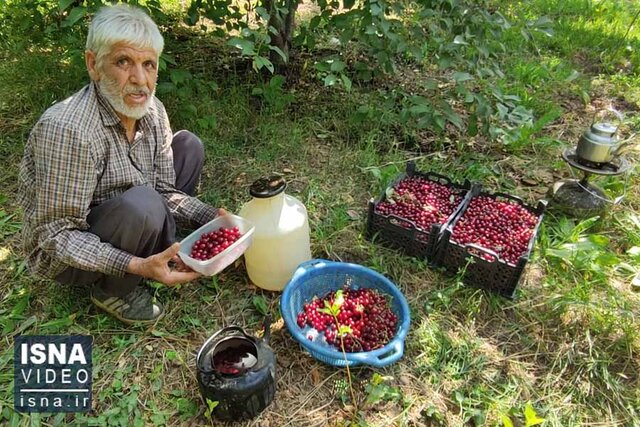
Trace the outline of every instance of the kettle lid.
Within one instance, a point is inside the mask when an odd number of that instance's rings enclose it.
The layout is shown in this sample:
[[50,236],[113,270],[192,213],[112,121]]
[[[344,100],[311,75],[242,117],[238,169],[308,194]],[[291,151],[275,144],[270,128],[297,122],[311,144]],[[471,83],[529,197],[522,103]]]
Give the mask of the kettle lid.
[[602,122],[598,123],[594,123],[591,127],[592,132],[602,136],[607,136],[611,137],[617,130],[617,126],[609,122]]
[[582,137],[589,141],[599,143],[617,143],[617,138],[613,135],[618,131],[618,127],[612,123],[608,122],[601,122],[592,124],[590,128]]
[[282,176],[278,175],[271,175],[269,176],[263,177],[255,181],[250,187],[249,191],[250,195],[256,198],[269,198],[281,193],[286,189],[286,182]]

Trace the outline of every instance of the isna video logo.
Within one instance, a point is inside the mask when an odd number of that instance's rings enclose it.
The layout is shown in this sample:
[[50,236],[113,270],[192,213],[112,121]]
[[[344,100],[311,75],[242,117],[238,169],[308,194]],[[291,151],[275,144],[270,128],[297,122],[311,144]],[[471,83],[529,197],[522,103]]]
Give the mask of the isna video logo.
[[17,336],[14,343],[14,406],[16,411],[25,413],[42,412],[86,412],[91,409],[92,361],[92,336],[73,335],[71,336]]

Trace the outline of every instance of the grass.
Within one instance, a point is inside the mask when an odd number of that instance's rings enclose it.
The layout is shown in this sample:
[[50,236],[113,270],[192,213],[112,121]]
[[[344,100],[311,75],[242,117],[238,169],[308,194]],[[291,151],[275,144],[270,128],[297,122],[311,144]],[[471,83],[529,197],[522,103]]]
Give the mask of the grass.
[[[458,179],[480,180],[491,190],[505,190],[532,202],[544,196],[551,183],[572,174],[559,159],[561,148],[575,143],[596,109],[611,103],[627,113],[626,132],[637,128],[640,90],[637,72],[640,31],[635,26],[626,34],[637,7],[632,2],[534,1],[499,6],[508,18],[534,20],[546,14],[553,22],[555,34],[549,38],[538,33],[527,43],[513,30],[504,36],[510,53],[502,66],[505,76],[495,82],[503,92],[518,95],[534,116],[533,126],[523,128],[518,138],[506,145],[453,132],[436,135],[397,121],[398,96],[386,88],[406,83],[400,75],[346,92],[322,87],[307,70],[292,86],[253,96],[254,87],[266,87],[216,41],[169,38],[167,50],[190,75],[178,85],[179,93],[162,95],[175,130],[186,127],[201,136],[207,147],[207,160],[200,191],[202,199],[236,212],[248,198],[247,186],[268,171],[285,173],[289,193],[303,201],[309,211],[313,256],[364,264],[390,277],[407,296],[413,320],[403,360],[384,369],[352,369],[356,397],[366,404],[354,415],[344,371],[326,366],[303,353],[287,332],[277,314],[279,294],[264,292],[251,285],[242,266],[232,267],[217,276],[173,289],[154,286],[155,295],[169,308],[165,320],[152,328],[128,328],[97,312],[84,290],[33,278],[26,272],[19,246],[21,219],[15,200],[18,165],[29,129],[50,103],[74,92],[86,79],[82,64],[56,45],[19,54],[8,49],[0,54],[0,152],[5,164],[0,177],[0,378],[0,425],[172,425],[209,424],[195,381],[195,353],[206,338],[223,325],[240,324],[253,334],[263,322],[253,298],[260,297],[276,317],[271,340],[278,357],[278,390],[275,402],[256,420],[243,425],[278,426],[349,425],[503,425],[503,415],[523,423],[528,402],[548,426],[624,426],[640,424],[640,369],[639,294],[631,292],[629,282],[640,269],[640,207],[635,170],[629,180],[626,198],[603,219],[576,220],[549,213],[545,218],[537,247],[514,301],[462,285],[459,278],[445,276],[422,262],[369,242],[363,237],[368,199],[377,196],[411,157],[419,166]],[[19,334],[86,334],[94,336],[94,408],[90,414],[24,416],[13,412],[13,337]],[[612,194],[620,193],[622,178],[601,181]],[[370,115],[357,111],[364,104],[380,112]],[[164,72],[162,82],[171,82],[171,73]]]

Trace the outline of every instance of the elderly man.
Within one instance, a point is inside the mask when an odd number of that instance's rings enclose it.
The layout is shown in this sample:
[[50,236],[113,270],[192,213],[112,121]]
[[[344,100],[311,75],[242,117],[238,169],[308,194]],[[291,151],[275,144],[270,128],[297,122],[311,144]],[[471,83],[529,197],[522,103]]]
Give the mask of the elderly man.
[[94,17],[88,35],[85,57],[91,83],[69,98],[50,107],[35,125],[28,139],[20,171],[20,201],[24,209],[24,241],[28,265],[33,273],[64,283],[90,286],[90,298],[97,306],[125,323],[153,323],[165,313],[162,304],[155,302],[141,282],[145,277],[170,286],[197,279],[198,273],[185,270],[177,255],[180,243],[175,243],[176,220],[201,225],[226,212],[204,204],[194,197],[204,159],[203,145],[197,137],[185,130],[172,134],[163,104],[154,96],[159,60],[164,41],[156,25],[142,10],[124,5],[104,7]]

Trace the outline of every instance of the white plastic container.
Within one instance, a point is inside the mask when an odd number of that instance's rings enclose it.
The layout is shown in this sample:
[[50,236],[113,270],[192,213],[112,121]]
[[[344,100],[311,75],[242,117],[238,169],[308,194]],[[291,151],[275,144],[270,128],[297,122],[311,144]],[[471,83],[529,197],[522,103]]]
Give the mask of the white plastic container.
[[[178,254],[185,264],[195,271],[207,276],[213,276],[221,271],[240,257],[252,243],[253,234],[255,229],[254,225],[249,221],[239,216],[231,214],[228,214],[218,217],[199,228],[181,241],[180,248]],[[223,228],[230,229],[237,226],[242,235],[239,239],[217,255],[207,260],[196,260],[189,255],[193,246],[200,238],[204,234]]]
[[253,223],[255,227],[252,246],[245,252],[245,264],[249,278],[258,287],[272,291],[282,291],[291,278],[298,265],[311,259],[310,240],[310,233],[306,208],[299,200],[284,193],[286,182],[280,177],[274,176],[263,178],[254,182],[250,189],[253,199],[246,203],[240,211],[240,215]]

